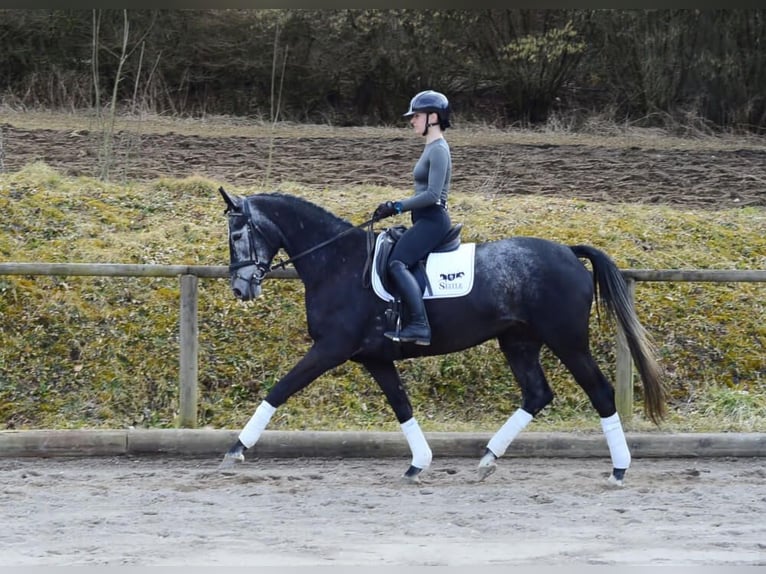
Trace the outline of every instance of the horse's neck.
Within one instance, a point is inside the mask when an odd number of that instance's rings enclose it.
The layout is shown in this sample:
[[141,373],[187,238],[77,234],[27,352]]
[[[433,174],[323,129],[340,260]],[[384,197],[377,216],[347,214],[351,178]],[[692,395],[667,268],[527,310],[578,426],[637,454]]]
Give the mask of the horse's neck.
[[284,249],[290,257],[294,257],[346,231],[349,227],[347,223],[324,210],[310,204],[306,204],[290,209],[288,205],[284,209],[275,210],[272,216],[272,222],[278,227],[284,242]]

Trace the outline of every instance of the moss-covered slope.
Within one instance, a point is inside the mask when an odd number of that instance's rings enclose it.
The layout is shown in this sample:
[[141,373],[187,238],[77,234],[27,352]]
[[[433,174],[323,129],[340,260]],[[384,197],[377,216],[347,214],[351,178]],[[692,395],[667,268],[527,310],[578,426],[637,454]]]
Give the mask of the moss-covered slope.
[[[178,407],[178,328],[179,284],[178,279],[0,276],[0,428],[174,426]],[[228,261],[224,207],[215,189],[222,183],[197,178],[178,180],[160,179],[147,184],[111,184],[87,178],[65,178],[44,164],[31,164],[19,172],[0,174],[0,261],[225,265]],[[763,430],[766,426],[766,284],[638,283],[636,297],[638,314],[656,341],[672,394],[671,417],[666,428],[680,430]],[[664,206],[595,204],[584,201],[526,196],[454,195],[451,204],[452,220],[464,222],[464,241],[484,241],[510,235],[535,235],[567,243],[589,243],[607,251],[621,268],[766,269],[766,212],[753,208],[713,212],[681,211]],[[200,425],[240,428],[266,393],[310,345],[303,316],[302,285],[294,280],[268,280],[261,299],[245,304],[232,299],[226,280],[200,280]],[[400,366],[421,424],[431,430],[493,430],[519,405],[518,390],[493,341],[460,354],[401,362]],[[277,412],[270,429],[329,428],[396,429],[393,416],[373,381],[357,366],[349,363],[321,377]],[[557,397],[536,423],[536,429],[597,429],[597,417],[586,397],[555,359],[546,353],[544,365]],[[366,220],[377,203],[403,191],[372,186],[315,191],[284,183],[280,190],[305,197],[354,222]],[[614,378],[614,326],[593,321],[591,328],[593,349],[606,374]],[[650,428],[640,415],[640,390],[637,385],[634,428]],[[242,194],[265,190],[228,188]]]

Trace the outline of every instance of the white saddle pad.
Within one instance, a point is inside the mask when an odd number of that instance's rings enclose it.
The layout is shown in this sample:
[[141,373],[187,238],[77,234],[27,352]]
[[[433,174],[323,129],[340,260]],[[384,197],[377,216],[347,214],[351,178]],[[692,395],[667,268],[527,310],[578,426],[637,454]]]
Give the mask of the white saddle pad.
[[[426,274],[431,288],[434,292],[429,292],[429,284],[424,291],[423,299],[459,297],[466,295],[471,291],[474,279],[474,265],[475,243],[462,243],[457,250],[443,253],[431,253],[428,257],[426,263]],[[371,271],[371,282],[375,293],[384,300],[393,302],[394,298],[383,286],[374,264]],[[377,259],[380,244],[384,234],[380,233],[376,241],[374,257]]]

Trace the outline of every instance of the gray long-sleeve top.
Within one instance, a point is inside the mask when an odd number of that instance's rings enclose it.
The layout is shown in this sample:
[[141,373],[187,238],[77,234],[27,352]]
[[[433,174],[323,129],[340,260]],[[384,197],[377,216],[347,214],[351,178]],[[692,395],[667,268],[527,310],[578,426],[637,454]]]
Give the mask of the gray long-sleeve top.
[[414,182],[414,192],[412,196],[401,201],[403,212],[436,204],[446,206],[451,176],[451,156],[449,146],[444,138],[439,138],[425,146],[423,151],[413,170]]

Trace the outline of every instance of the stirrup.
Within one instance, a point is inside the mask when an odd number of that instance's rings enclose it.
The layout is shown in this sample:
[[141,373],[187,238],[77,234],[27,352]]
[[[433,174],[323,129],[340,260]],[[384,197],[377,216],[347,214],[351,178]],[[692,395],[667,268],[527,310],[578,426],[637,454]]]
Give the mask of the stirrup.
[[396,342],[413,342],[417,345],[426,346],[430,345],[431,334],[429,328],[427,335],[413,336],[406,334],[402,336],[409,326],[397,331],[388,331],[384,332],[384,336]]

